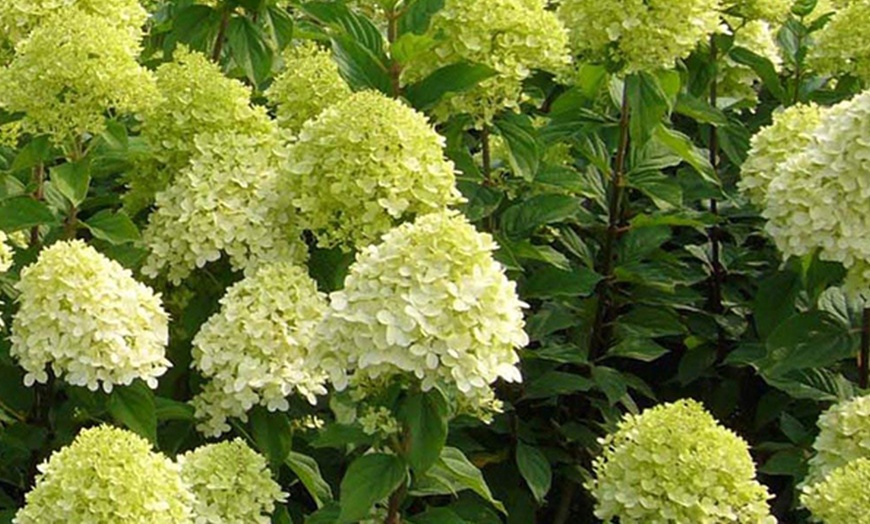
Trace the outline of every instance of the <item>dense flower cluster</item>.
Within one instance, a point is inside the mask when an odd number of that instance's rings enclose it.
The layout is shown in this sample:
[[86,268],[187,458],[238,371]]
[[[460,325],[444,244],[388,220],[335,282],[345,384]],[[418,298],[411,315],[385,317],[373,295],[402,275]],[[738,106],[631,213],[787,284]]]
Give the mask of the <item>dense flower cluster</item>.
[[384,235],[382,243],[363,248],[351,267],[343,290],[332,293],[330,311],[319,329],[314,361],[327,371],[337,389],[343,390],[350,380],[360,382],[407,373],[421,381],[424,390],[441,384],[471,399],[489,397],[491,383],[500,377],[509,381],[521,381],[516,350],[528,344],[522,313],[524,305],[517,297],[514,283],[508,280],[501,265],[491,258],[497,247],[490,235],[477,232],[459,212],[440,212],[418,218],[414,223],[404,224]]
[[563,72],[570,63],[566,30],[552,12],[546,9],[546,0],[446,0],[444,7],[433,16],[427,35],[433,38],[435,43],[432,49],[415,57],[404,72],[404,82],[418,81],[441,67],[462,61],[484,64],[495,71],[496,75],[465,92],[448,95],[433,111],[441,120],[452,115],[466,113],[475,117],[479,124],[490,122],[496,113],[506,108],[517,109],[521,98],[523,80],[530,76],[533,69],[547,70],[557,73]]
[[20,293],[18,300],[20,307],[13,321],[10,353],[26,371],[25,382],[29,385],[35,382],[45,383],[48,378],[46,366],[50,365],[55,375],[63,377],[68,383],[96,390],[101,386],[107,393],[116,385],[127,385],[137,378],[144,380],[153,388],[157,386],[157,380],[172,364],[165,358],[165,348],[168,342],[168,316],[162,307],[160,297],[149,288],[133,279],[131,272],[80,240],[57,243],[43,250],[35,263],[23,269],[16,288]]
[[665,0],[563,0],[558,10],[559,15],[570,30],[570,42],[575,52],[583,59],[598,62],[608,62],[621,66],[629,72],[654,70],[673,67],[676,60],[687,56],[720,27],[719,0],[687,0],[678,2]]
[[[858,263],[870,260],[870,245],[867,241],[866,224],[870,222],[870,209],[865,205],[870,193],[870,143],[866,138],[866,124],[870,119],[870,90],[851,100],[825,110],[815,131],[813,140],[802,152],[785,163],[770,183],[763,216],[768,219],[767,230],[785,256],[802,256],[817,250],[821,259],[842,263],[848,270]],[[870,290],[870,281],[861,286],[853,280],[859,294]]]
[[446,159],[443,150],[445,139],[438,135],[424,116],[401,102],[372,91],[362,91],[326,109],[315,119],[305,124],[290,152],[287,165],[286,192],[295,195],[293,204],[300,210],[305,228],[313,231],[321,246],[348,246],[369,244],[404,218],[437,210],[460,201],[460,194],[455,187],[454,164]]
[[830,472],[850,462],[860,458],[870,458],[870,396],[855,398],[831,407],[819,417],[818,424],[820,431],[813,445],[816,454],[809,460],[809,471],[804,484],[810,485],[825,478]]
[[141,524],[195,524],[190,515],[193,497],[181,478],[179,467],[166,457],[152,451],[151,446],[146,440],[128,431],[106,426],[82,430],[71,445],[56,452],[40,466],[35,486],[26,496],[26,506],[17,513],[13,524],[116,524],[120,523]]
[[268,524],[272,521],[269,516],[275,510],[275,502],[285,501],[286,497],[279,486],[272,478],[264,458],[239,439],[214,444],[206,445],[178,457],[182,477],[195,496],[193,511],[196,524]]
[[286,410],[289,406],[286,397],[295,391],[314,403],[315,395],[327,393],[324,387],[325,375],[306,362],[315,330],[327,309],[326,298],[317,291],[315,283],[301,268],[285,263],[263,267],[253,275],[232,286],[221,300],[221,310],[205,323],[193,341],[193,364],[210,382],[201,394],[194,399],[197,415],[203,421],[199,429],[208,435],[218,435],[228,430],[227,417],[244,418],[247,411],[258,404],[273,410]]
[[98,134],[105,129],[105,115],[110,109],[120,113],[138,112],[154,104],[158,97],[153,76],[137,63],[140,36],[118,28],[106,18],[87,13],[75,8],[67,8],[48,17],[17,47],[15,57],[8,66],[0,70],[0,106],[11,112],[26,113],[22,123],[27,132],[50,134],[56,143],[65,145],[87,133]]
[[816,36],[816,41],[810,56],[810,63],[820,72],[833,74],[848,73],[870,83],[870,30],[870,0],[854,0],[837,11],[832,18]]
[[39,25],[43,20],[70,7],[78,8],[83,13],[100,17],[120,29],[128,31],[137,39],[147,18],[147,13],[137,0],[4,0],[0,5],[0,39],[4,38],[15,44],[27,37],[33,29]]
[[813,103],[809,105],[796,105],[774,114],[772,125],[763,128],[753,136],[748,156],[741,168],[741,179],[738,186],[751,202],[760,207],[765,205],[769,184],[778,175],[780,167],[790,159],[803,151],[813,140],[815,130],[821,119],[822,109]]
[[341,76],[337,65],[332,58],[331,52],[311,43],[306,43],[290,49],[284,55],[285,71],[278,76],[266,94],[271,103],[275,105],[278,125],[294,133],[298,132],[304,122],[319,115],[323,109],[347,98],[351,95],[351,89]]
[[281,260],[303,262],[307,259],[307,249],[301,238],[290,209],[281,202],[282,196],[277,187],[279,177],[276,165],[284,150],[273,133],[265,135],[225,133],[199,135],[192,141],[196,153],[189,166],[180,172],[171,186],[156,196],[157,209],[151,215],[143,237],[151,252],[142,269],[144,274],[155,278],[165,270],[171,281],[177,284],[194,270],[220,258],[224,251],[236,270],[252,270],[259,264]]
[[732,13],[748,20],[764,20],[774,22],[783,21],[788,15],[794,2],[793,0],[723,0],[722,7],[730,13]]
[[870,514],[867,510],[870,505],[870,492],[867,488],[870,483],[870,459],[864,458],[853,461],[833,471],[825,480],[809,487],[805,488],[800,501],[809,509],[816,520],[828,524],[870,524]]
[[[726,107],[735,103],[737,108],[744,107],[754,108],[758,102],[757,84],[760,80],[757,74],[751,67],[740,64],[727,56],[718,63],[718,94],[720,107]],[[777,71],[782,68],[782,60],[774,31],[768,22],[761,20],[753,20],[739,24],[735,24],[734,46],[747,49],[769,60]]]
[[755,480],[755,467],[745,441],[719,424],[698,402],[683,399],[675,403],[656,406],[638,415],[628,414],[619,425],[618,430],[603,440],[604,453],[593,462],[595,478],[588,486],[597,501],[595,515],[606,522],[618,519],[622,524],[728,522],[775,524],[776,520],[771,516],[766,502],[770,494]]

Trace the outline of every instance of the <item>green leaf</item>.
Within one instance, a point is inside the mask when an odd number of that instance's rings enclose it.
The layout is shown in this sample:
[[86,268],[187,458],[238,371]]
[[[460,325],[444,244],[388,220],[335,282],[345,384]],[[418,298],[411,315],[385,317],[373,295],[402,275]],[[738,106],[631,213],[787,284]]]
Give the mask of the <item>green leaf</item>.
[[432,16],[443,8],[444,0],[408,0],[404,2],[403,13],[399,20],[399,34],[412,33],[423,34],[427,30]]
[[20,197],[16,197],[0,201],[0,230],[7,232],[13,232],[45,224],[52,224],[56,223],[56,219],[48,207],[42,202],[37,201],[27,195]]
[[332,37],[332,44],[333,54],[343,76],[354,90],[374,89],[389,95],[392,91],[392,83],[386,67],[383,62],[368,49],[363,46],[352,37],[345,34],[340,34]]
[[492,215],[497,209],[503,200],[505,196],[503,192],[496,188],[483,185],[479,183],[461,180],[456,183],[458,188],[466,199],[466,203],[462,207],[463,212],[470,221],[475,222]]
[[794,315],[778,326],[767,339],[767,358],[760,364],[765,375],[772,376],[782,375],[794,370],[799,370],[825,367],[855,355],[858,343],[857,337],[853,336],[848,327],[843,325],[830,313],[822,311],[810,311]]
[[698,123],[709,124],[717,126],[723,126],[728,123],[728,119],[724,112],[719,109],[712,106],[706,101],[688,94],[683,93],[677,98],[677,102],[674,108],[674,112],[693,119]]
[[794,4],[792,5],[791,12],[797,16],[802,17],[806,16],[812,13],[818,4],[818,0],[795,0]]
[[839,402],[853,397],[856,393],[854,385],[847,379],[840,374],[823,368],[811,368],[807,369],[796,370],[781,376],[771,377],[766,375],[762,375],[767,383],[787,393],[795,399],[806,399],[821,402]]
[[418,479],[422,485],[428,486],[424,492],[436,494],[454,494],[466,489],[471,490],[503,513],[507,514],[504,505],[493,497],[492,493],[485,480],[481,471],[457,448],[445,446],[437,463],[425,474]]
[[615,346],[608,351],[607,356],[625,358],[646,362],[651,362],[656,360],[669,352],[666,348],[647,338],[631,337],[622,340]]
[[270,6],[264,13],[262,22],[266,29],[269,38],[276,44],[277,50],[283,50],[293,40],[294,24],[293,19],[286,10],[275,6]]
[[22,148],[13,161],[9,171],[15,172],[31,168],[51,160],[51,146],[48,136],[44,135],[35,138]]
[[351,9],[342,2],[307,2],[299,6],[304,13],[329,27],[335,32],[340,33],[356,42],[363,48],[382,61],[385,59],[384,50],[384,37],[376,25],[369,19]]
[[140,240],[140,234],[138,229],[131,219],[122,211],[114,213],[108,210],[104,210],[97,213],[85,221],[83,223],[95,237],[115,245],[119,245]]
[[678,209],[682,207],[683,201],[683,193],[682,188],[678,181],[673,177],[669,177],[657,171],[644,171],[630,174],[627,178],[628,186],[638,190],[650,198],[659,209],[666,210]]
[[638,72],[627,77],[624,88],[628,99],[630,111],[630,120],[629,124],[630,134],[634,147],[638,148],[644,145],[653,135],[654,130],[661,125],[670,108],[668,98],[656,76],[645,72]]
[[801,280],[799,275],[793,272],[778,272],[761,282],[752,305],[753,318],[759,335],[762,340],[766,339],[775,329],[781,323],[794,314],[795,310],[795,301],[801,289]]
[[205,5],[191,5],[181,10],[173,19],[172,37],[176,40],[182,42],[199,51],[205,51],[212,46],[216,38],[221,20],[221,15],[217,10]]
[[408,520],[412,524],[473,524],[462,518],[450,509],[445,507],[436,507],[428,510],[423,513],[415,515]]
[[592,378],[598,387],[606,396],[611,405],[614,405],[618,402],[626,395],[628,385],[622,374],[617,370],[607,367],[596,366],[592,368]]
[[440,68],[424,79],[405,88],[404,93],[405,98],[410,102],[412,106],[420,111],[427,111],[433,108],[447,94],[464,92],[474,87],[482,81],[495,75],[495,71],[485,65],[462,61]]
[[195,410],[189,403],[181,402],[163,397],[157,396],[154,398],[155,404],[155,413],[158,421],[168,421],[172,420],[179,421],[193,421]]
[[340,497],[341,510],[339,518],[340,522],[356,522],[368,516],[371,509],[374,504],[386,498],[402,484],[407,479],[407,468],[398,456],[380,453],[371,453],[360,457],[351,464],[341,482],[340,491]]
[[290,451],[285,460],[285,464],[294,472],[311,496],[318,508],[322,507],[327,503],[333,500],[333,495],[329,485],[323,478],[319,466],[315,460],[308,456],[294,451]]
[[154,394],[143,381],[137,380],[129,386],[116,387],[111,394],[107,407],[109,412],[116,421],[138,434],[146,438],[153,443],[157,444],[157,415]]
[[403,402],[398,415],[408,431],[409,447],[407,458],[413,471],[417,474],[423,473],[435,464],[446,442],[448,430],[448,412],[447,401],[436,387],[427,392],[416,392],[409,395]]
[[508,113],[494,122],[495,129],[503,139],[508,153],[508,158],[513,174],[529,181],[533,180],[537,174],[540,166],[541,148],[535,136],[535,130],[529,118],[512,113]]
[[268,458],[273,470],[277,472],[285,461],[292,447],[292,430],[287,414],[280,412],[270,412],[264,408],[258,406],[250,412],[250,424],[254,440],[260,452]]
[[552,483],[552,472],[549,461],[543,453],[537,448],[526,444],[520,440],[517,442],[515,459],[519,470],[522,476],[538,503],[541,504],[549,491]]
[[88,164],[85,160],[84,162],[66,163],[50,169],[50,180],[55,187],[74,207],[78,207],[86,198],[90,187],[91,177]]
[[764,85],[780,102],[787,103],[787,96],[774,65],[770,60],[748,49],[736,46],[730,50],[729,55],[731,59],[740,64],[748,66],[753,69],[762,81]]
[[503,212],[501,219],[501,223],[504,233],[509,237],[516,240],[526,238],[544,225],[560,223],[577,216],[580,212],[581,204],[577,198],[568,195],[554,194],[544,194],[532,197],[510,207]]
[[718,186],[720,182],[706,154],[697,148],[689,137],[677,131],[670,129],[663,125],[659,125],[654,131],[655,139],[681,158],[690,165],[707,181]]
[[259,86],[270,76],[272,65],[272,55],[262,30],[247,17],[233,17],[229,22],[227,33],[229,50],[234,62],[241,68],[254,86]]
[[558,371],[550,371],[531,381],[525,388],[523,399],[528,400],[546,398],[563,395],[569,395],[580,392],[585,392],[591,390],[595,385],[593,381],[585,377],[576,374]]
[[581,266],[568,271],[552,267],[544,267],[536,270],[531,276],[523,288],[523,295],[530,298],[544,298],[590,296],[603,277],[589,268]]

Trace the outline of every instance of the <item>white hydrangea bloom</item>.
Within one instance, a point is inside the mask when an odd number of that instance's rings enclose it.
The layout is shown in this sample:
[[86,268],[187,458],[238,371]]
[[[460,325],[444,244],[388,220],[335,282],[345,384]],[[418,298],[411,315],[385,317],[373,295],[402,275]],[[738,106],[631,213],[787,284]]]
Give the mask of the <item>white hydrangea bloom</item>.
[[162,307],[160,296],[147,286],[133,279],[131,272],[80,240],[57,243],[43,250],[36,262],[22,270],[20,282],[16,286],[20,308],[13,321],[10,353],[26,371],[25,384],[45,383],[49,377],[45,367],[50,365],[53,372],[71,384],[110,392],[114,385],[128,385],[138,377],[154,389],[158,379],[172,364],[165,358],[165,348],[168,342],[168,316]]
[[[764,217],[768,219],[767,230],[785,256],[801,256],[817,251],[821,259],[842,263],[847,269],[870,260],[870,237],[866,234],[870,220],[870,207],[866,206],[870,194],[870,141],[867,137],[870,118],[870,91],[866,91],[853,99],[826,110],[814,132],[814,139],[800,154],[790,159],[770,183]],[[870,292],[870,282],[860,285],[853,280],[852,286]]]
[[424,216],[396,228],[385,235],[381,243],[364,248],[351,267],[343,290],[332,293],[330,311],[318,330],[318,342],[313,359],[329,373],[336,388],[342,391],[351,379],[359,383],[400,374],[407,374],[419,380],[424,390],[440,384],[465,396],[491,400],[490,385],[500,377],[509,381],[521,381],[516,350],[528,344],[522,310],[525,305],[517,297],[514,283],[507,279],[502,266],[491,257],[497,246],[490,235],[477,232],[459,212],[443,211]]
[[182,477],[193,492],[195,499],[193,511],[196,524],[268,524],[272,521],[269,515],[275,510],[275,502],[286,501],[286,495],[272,478],[264,457],[253,450],[240,439],[202,446],[177,458]]
[[852,399],[833,406],[820,415],[817,424],[820,431],[813,445],[816,454],[809,460],[809,471],[804,483],[808,486],[823,479],[834,470],[860,458],[870,458],[870,395]]
[[0,273],[4,273],[12,267],[13,263],[14,252],[12,247],[10,244],[11,238],[4,232],[0,230]]
[[281,260],[304,262],[307,258],[307,249],[295,224],[290,206],[284,205],[282,192],[277,189],[278,171],[275,167],[284,150],[274,135],[242,135],[233,133],[201,134],[194,139],[197,153],[168,189],[156,195],[157,209],[151,216],[143,237],[151,252],[142,270],[144,274],[154,278],[165,270],[170,280],[177,284],[194,270],[220,258],[223,251],[227,254],[234,269],[251,272],[260,264]]
[[325,394],[325,375],[306,362],[313,335],[327,308],[326,297],[317,291],[315,282],[300,268],[288,263],[279,263],[261,267],[257,272],[231,287],[220,301],[222,309],[205,323],[193,341],[193,366],[211,381],[193,401],[199,419],[203,421],[199,427],[203,433],[216,436],[230,429],[226,419],[234,417],[246,420],[246,412],[259,403],[271,410],[287,410],[289,406],[286,397],[295,391],[315,404],[317,395]]

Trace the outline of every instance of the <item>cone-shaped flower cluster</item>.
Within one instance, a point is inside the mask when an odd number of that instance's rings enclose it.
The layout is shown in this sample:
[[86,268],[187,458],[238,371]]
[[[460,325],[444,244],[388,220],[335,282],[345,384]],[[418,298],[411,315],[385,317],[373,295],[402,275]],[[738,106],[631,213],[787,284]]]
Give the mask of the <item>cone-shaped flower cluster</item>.
[[853,0],[839,9],[833,17],[815,37],[816,41],[810,56],[810,62],[819,72],[833,74],[848,73],[870,83],[870,0]]
[[147,13],[137,0],[4,0],[0,5],[0,39],[5,38],[15,44],[27,37],[31,31],[47,18],[73,6],[84,13],[101,17],[116,27],[128,31],[137,38],[147,18]]
[[832,471],[859,458],[870,458],[870,396],[855,398],[832,407],[821,415],[817,423],[820,431],[813,445],[816,454],[809,460],[809,472],[803,484],[809,485],[822,480]]
[[191,513],[193,496],[183,482],[177,465],[167,458],[152,451],[151,446],[146,440],[130,432],[106,426],[83,430],[71,445],[56,452],[44,463],[40,465],[35,487],[26,495],[26,505],[16,515],[13,524],[194,524]]
[[25,383],[46,382],[48,378],[46,367],[50,365],[53,372],[70,384],[111,391],[114,385],[126,385],[139,378],[156,388],[157,380],[172,364],[165,358],[165,348],[168,342],[168,316],[162,307],[160,297],[149,288],[133,279],[131,272],[81,241],[58,242],[43,250],[36,262],[22,270],[20,282],[16,286],[20,308],[13,321],[10,353],[26,371]]
[[199,419],[203,421],[199,427],[203,433],[215,436],[229,430],[227,418],[234,417],[246,419],[246,412],[256,405],[262,405],[271,410],[287,410],[289,405],[285,397],[296,391],[314,404],[316,395],[327,393],[324,387],[325,375],[306,362],[315,330],[327,309],[326,297],[317,292],[315,283],[301,268],[285,263],[263,267],[253,275],[232,286],[221,300],[221,310],[204,324],[193,341],[193,364],[210,382],[193,401]]
[[673,67],[676,60],[686,57],[702,42],[707,40],[720,26],[719,0],[686,0],[678,2],[671,0],[563,0],[557,12],[570,31],[570,41],[575,53],[585,60],[612,64],[629,72],[640,71],[651,71]]
[[516,295],[514,283],[506,278],[503,267],[491,258],[497,246],[488,234],[479,233],[458,212],[440,212],[418,218],[416,222],[404,224],[384,235],[382,242],[362,249],[351,268],[343,290],[332,293],[329,314],[319,329],[313,364],[327,371],[337,389],[344,389],[350,381],[360,383],[401,374],[416,378],[426,391],[437,384],[471,399],[491,399],[490,386],[498,377],[512,381],[521,381],[516,350],[529,342],[523,327],[522,303]]
[[276,106],[278,124],[283,128],[295,133],[300,130],[304,122],[319,115],[324,109],[351,96],[351,89],[341,76],[337,65],[332,58],[331,52],[311,43],[306,43],[290,49],[284,55],[285,71],[279,75],[266,93],[270,102]]
[[555,15],[546,8],[546,0],[446,0],[444,7],[433,16],[427,35],[435,40],[433,48],[414,57],[404,73],[403,80],[407,83],[418,81],[440,68],[463,61],[486,65],[495,71],[495,75],[466,92],[449,95],[433,110],[440,120],[452,115],[468,113],[474,117],[478,124],[489,123],[497,112],[507,108],[516,109],[521,100],[522,82],[536,69],[560,73],[567,69],[570,59],[567,44],[567,32]]
[[286,496],[272,477],[264,458],[249,447],[240,439],[200,447],[179,457],[182,478],[195,496],[193,508],[194,519],[197,524],[268,524],[276,502],[284,501]]
[[597,501],[594,515],[606,522],[617,520],[623,524],[668,523],[734,522],[760,524],[775,524],[776,520],[770,515],[767,500],[770,496],[767,491],[755,478],[755,467],[745,441],[721,425],[696,401],[683,400],[675,403],[659,405],[638,415],[627,415],[619,425],[618,430],[603,440],[603,454],[594,461],[593,467],[596,478],[587,485]]
[[445,140],[437,134],[425,117],[402,103],[372,91],[358,93],[326,109],[315,119],[305,124],[290,152],[286,170],[284,192],[295,196],[293,204],[300,210],[304,227],[314,232],[321,246],[361,246],[375,241],[402,219],[438,210],[460,201],[460,194],[455,187],[454,164],[445,158],[443,150]]
[[234,269],[252,271],[257,265],[279,260],[303,262],[307,259],[307,249],[294,222],[293,211],[281,201],[282,196],[278,188],[278,159],[285,151],[274,134],[250,135],[231,133],[200,134],[193,140],[196,153],[187,168],[179,173],[171,186],[156,196],[157,210],[151,215],[143,237],[151,252],[142,270],[144,274],[155,277],[165,271],[172,282],[179,283],[195,269],[220,258],[225,251]]
[[831,472],[825,480],[805,489],[801,497],[801,501],[812,514],[817,521],[827,524],[870,524],[870,492],[867,488],[870,483],[870,459],[864,458],[853,461]]

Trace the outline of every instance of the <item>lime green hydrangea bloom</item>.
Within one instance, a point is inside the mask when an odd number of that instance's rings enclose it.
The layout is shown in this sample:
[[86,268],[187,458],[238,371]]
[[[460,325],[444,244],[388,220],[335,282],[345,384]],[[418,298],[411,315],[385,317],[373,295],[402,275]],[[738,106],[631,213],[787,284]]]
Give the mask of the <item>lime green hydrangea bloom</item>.
[[787,18],[791,10],[794,0],[723,0],[722,8],[729,12],[748,20],[763,20],[771,22],[781,22]]
[[195,495],[194,515],[196,523],[219,524],[268,524],[276,502],[286,501],[286,495],[272,478],[264,458],[239,439],[203,446],[178,457],[182,477]]
[[809,57],[810,64],[820,72],[834,75],[844,73],[848,73],[866,82],[870,82],[870,0],[855,0],[838,10],[824,28],[814,35],[816,40]]
[[286,397],[295,392],[307,398],[312,404],[316,402],[315,396],[325,394],[325,374],[306,362],[315,330],[327,309],[326,297],[318,292],[314,281],[299,267],[286,263],[264,266],[253,275],[232,286],[221,300],[221,310],[205,323],[193,341],[193,366],[212,382],[193,401],[199,419],[203,421],[198,428],[205,434],[216,436],[230,429],[226,419],[233,417],[246,420],[246,412],[256,405],[261,405],[272,411],[289,409]]
[[741,167],[741,179],[737,186],[753,204],[763,208],[766,202],[768,189],[771,182],[777,175],[780,168],[791,158],[802,152],[813,140],[815,128],[820,124],[822,109],[813,103],[809,105],[796,105],[774,114],[772,124],[761,129],[751,140],[751,147],[746,160]]
[[491,257],[497,246],[490,235],[478,232],[458,211],[443,211],[419,217],[414,223],[406,223],[385,234],[381,243],[364,248],[358,255],[347,276],[344,289],[330,294],[330,310],[320,327],[312,361],[328,372],[337,390],[344,390],[351,379],[359,383],[399,375],[418,380],[425,391],[439,384],[468,398],[491,398],[490,385],[499,378],[517,382],[521,380],[516,350],[528,344],[522,310],[525,305],[517,296],[514,283],[506,278],[503,267]]
[[128,431],[107,426],[83,430],[72,444],[52,454],[48,460],[39,466],[35,486],[26,496],[26,505],[16,515],[13,524],[194,524],[191,513],[193,495],[182,480],[179,467],[169,459],[152,451],[151,446],[146,440]]
[[32,30],[46,19],[69,8],[75,8],[86,14],[102,18],[115,27],[130,33],[131,37],[138,38],[148,15],[138,0],[4,0],[0,5],[0,39],[5,38],[14,45],[28,37]]
[[870,459],[862,457],[832,471],[824,481],[805,488],[801,496],[801,501],[810,512],[815,520],[827,524],[870,524],[870,492],[867,488],[870,483]]
[[870,458],[870,396],[862,396],[833,406],[821,415],[817,423],[820,431],[813,445],[816,454],[809,460],[809,472],[803,484],[810,485],[825,478],[830,472],[859,458]]
[[304,262],[307,258],[307,248],[295,223],[294,211],[284,204],[284,196],[278,188],[279,172],[276,166],[285,149],[279,142],[274,133],[265,135],[226,133],[198,135],[192,142],[197,152],[188,167],[181,171],[172,185],[156,197],[156,208],[142,236],[150,252],[141,271],[154,279],[164,271],[173,283],[178,284],[194,270],[220,258],[222,251],[226,253],[234,269],[252,271],[260,264],[276,261]]
[[111,392],[114,385],[128,385],[135,379],[141,379],[156,389],[158,379],[171,365],[164,355],[168,340],[168,316],[162,307],[160,295],[147,286],[134,280],[131,272],[80,240],[55,243],[41,252],[37,261],[22,270],[20,280],[17,284],[19,309],[13,320],[10,353],[26,371],[25,382],[29,386],[35,382],[44,383],[49,379],[45,367],[50,365],[53,373],[71,384]]
[[602,63],[610,63],[628,72],[649,71],[672,68],[677,60],[688,56],[700,43],[705,41],[720,28],[720,0],[686,0],[678,2],[671,0],[562,0],[557,13],[570,30],[570,41],[575,53],[585,60]]
[[16,56],[7,67],[0,69],[0,105],[8,111],[26,113],[22,124],[27,132],[49,134],[57,144],[67,145],[86,134],[100,134],[105,128],[105,114],[111,110],[118,113],[134,113],[144,110],[158,100],[153,76],[136,62],[139,51],[139,37],[119,29],[105,18],[90,14],[75,8],[67,8],[45,19],[17,48]]
[[[870,244],[867,240],[866,224],[870,222],[870,209],[865,204],[870,195],[870,172],[867,168],[867,159],[870,153],[866,124],[870,118],[870,90],[850,100],[824,110],[812,141],[803,150],[780,167],[779,172],[770,183],[763,215],[768,221],[766,229],[784,256],[801,256],[817,251],[821,259],[842,263],[846,269],[870,260]],[[870,281],[857,288],[870,293]]]
[[12,267],[13,263],[14,251],[10,243],[10,239],[6,232],[0,231],[0,273],[5,273]]
[[304,122],[319,115],[323,109],[351,96],[351,89],[341,76],[329,50],[322,49],[313,43],[304,43],[285,52],[285,71],[278,76],[265,95],[276,108],[278,125],[296,134],[300,130]]
[[358,92],[323,111],[320,116],[304,125],[291,149],[286,167],[286,192],[295,196],[293,203],[300,210],[305,228],[313,232],[321,246],[339,245],[345,247],[369,244],[406,217],[428,213],[462,201],[455,184],[454,165],[444,155],[445,140],[433,128],[424,116],[400,102],[373,91]]
[[592,463],[596,478],[587,485],[597,502],[594,515],[606,522],[618,521],[623,524],[653,524],[720,523],[733,522],[760,524],[775,524],[776,520],[770,515],[767,503],[770,494],[756,479],[755,467],[745,441],[721,425],[698,403],[692,400],[682,400],[675,403],[656,406],[638,415],[627,414],[616,430],[602,441],[604,452]]
[[479,125],[490,123],[497,112],[506,109],[517,110],[522,99],[522,83],[535,68],[561,74],[566,71],[570,63],[567,32],[552,11],[546,9],[546,0],[446,0],[444,7],[433,16],[427,35],[435,41],[430,50],[415,57],[403,72],[403,82],[410,83],[421,80],[439,68],[462,61],[483,64],[493,69],[497,75],[483,81],[475,87],[462,93],[448,94],[432,112],[441,120],[446,120],[450,115],[471,114]]
[[[726,55],[718,62],[718,97],[719,107],[726,108],[733,106],[740,108],[750,107],[754,108],[758,102],[758,86],[761,80],[751,67],[738,63]],[[734,45],[747,49],[769,60],[778,72],[782,69],[782,60],[774,31],[768,22],[761,20],[751,20],[741,24],[735,24]]]

